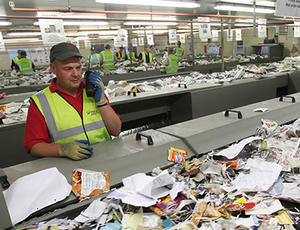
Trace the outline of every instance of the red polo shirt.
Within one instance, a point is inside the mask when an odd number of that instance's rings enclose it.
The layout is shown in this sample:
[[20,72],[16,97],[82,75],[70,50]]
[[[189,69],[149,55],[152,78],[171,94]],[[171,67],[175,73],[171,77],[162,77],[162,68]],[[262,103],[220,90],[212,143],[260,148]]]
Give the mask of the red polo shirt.
[[[28,112],[25,130],[24,143],[25,148],[29,152],[34,145],[41,142],[46,143],[50,143],[50,137],[47,125],[44,117],[37,107],[35,103],[31,99]],[[81,116],[82,112],[82,91],[85,86],[85,82],[82,82],[77,93],[75,97],[65,93],[57,88],[55,84],[56,79],[52,79],[49,88],[52,93],[56,92],[60,95],[72,105],[78,111]],[[108,99],[105,94],[109,107],[110,105]],[[119,116],[120,118],[119,114],[115,113]]]

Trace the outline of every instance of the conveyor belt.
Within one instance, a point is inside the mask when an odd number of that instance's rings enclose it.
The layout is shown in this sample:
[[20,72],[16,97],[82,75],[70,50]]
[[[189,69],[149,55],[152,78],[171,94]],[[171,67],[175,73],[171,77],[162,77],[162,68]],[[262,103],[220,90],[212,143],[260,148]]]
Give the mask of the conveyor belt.
[[[282,88],[287,90],[289,85],[288,73],[282,73],[259,80],[251,79],[238,80],[228,84],[221,85],[217,84],[210,84],[192,85],[187,88],[177,88],[160,91],[148,92],[139,94],[135,97],[131,96],[123,96],[111,99],[111,104],[116,111],[121,115],[124,130],[138,127],[142,125],[148,124],[149,120],[155,122],[155,119],[165,119],[163,123],[173,124],[204,116],[222,111],[228,107],[233,108],[277,97],[278,95],[278,89]],[[0,167],[6,167],[34,159],[28,154],[24,154],[23,137],[24,137],[25,123],[18,123],[13,125],[8,125],[0,128],[0,143],[2,147],[2,151],[10,154],[3,157],[0,163]],[[14,140],[15,145],[6,145]]]
[[[276,99],[269,100],[235,109],[243,112],[243,119],[237,119],[235,115],[231,115],[227,118],[221,113],[211,115],[190,121],[157,130],[158,131],[150,130],[142,132],[152,136],[154,142],[154,146],[147,146],[145,139],[140,143],[135,140],[135,135],[128,136],[123,138],[97,144],[92,158],[77,162],[66,159],[58,158],[45,158],[9,167],[4,169],[11,183],[16,179],[22,176],[50,167],[57,167],[67,178],[70,183],[73,168],[82,168],[99,171],[109,171],[111,184],[119,184],[123,178],[132,174],[139,172],[149,172],[153,168],[158,166],[162,168],[171,164],[167,160],[167,149],[171,146],[184,149],[188,151],[190,155],[194,154],[190,148],[184,143],[187,142],[200,153],[203,153],[218,148],[242,138],[252,135],[261,118],[274,119],[280,123],[289,122],[299,117],[300,113],[300,93],[293,95],[297,103],[292,103],[289,101],[280,102]],[[54,210],[57,208],[62,208],[61,213],[72,210],[73,206],[63,208],[63,206],[75,202],[75,198],[72,193],[68,199],[54,205],[44,211]],[[254,113],[252,109],[264,106],[271,110],[267,113]],[[39,220],[46,218],[52,218],[58,214],[54,212],[48,214]]]

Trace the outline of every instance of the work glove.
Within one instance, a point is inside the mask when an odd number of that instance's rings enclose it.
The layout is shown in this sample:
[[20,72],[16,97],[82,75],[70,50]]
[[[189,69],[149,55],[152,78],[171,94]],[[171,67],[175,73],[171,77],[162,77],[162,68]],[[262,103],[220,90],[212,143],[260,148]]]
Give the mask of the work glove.
[[100,76],[98,73],[98,72],[95,71],[91,73],[89,77],[89,80],[97,89],[94,97],[96,102],[98,106],[102,106],[107,104],[108,103],[106,97],[104,95],[104,89],[105,91],[104,85]]
[[72,159],[74,160],[78,160],[85,159],[91,157],[93,153],[93,149],[92,147],[88,145],[88,141],[86,140],[77,140],[79,141],[75,141],[68,143],[61,144],[59,151],[59,155],[63,157],[67,157]]

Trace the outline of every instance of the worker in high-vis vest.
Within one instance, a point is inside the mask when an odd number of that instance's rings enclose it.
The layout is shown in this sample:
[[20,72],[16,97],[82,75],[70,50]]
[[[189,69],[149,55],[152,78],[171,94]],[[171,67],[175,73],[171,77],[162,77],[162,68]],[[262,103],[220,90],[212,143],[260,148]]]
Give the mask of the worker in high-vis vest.
[[166,71],[166,73],[177,73],[178,71],[178,64],[177,57],[174,53],[174,49],[171,47],[169,47],[168,50],[168,55],[162,63],[165,67]]
[[121,130],[121,121],[119,115],[112,109],[104,92],[104,86],[102,80],[97,72],[92,72],[89,77],[89,83],[93,84],[96,90],[94,95],[88,96],[86,91],[85,84],[82,80],[82,71],[81,60],[82,56],[77,47],[70,43],[63,42],[53,46],[50,51],[50,69],[57,77],[52,79],[50,85],[41,91],[31,97],[26,124],[24,142],[25,147],[31,155],[39,157],[67,157],[74,160],[78,160],[91,157],[93,153],[93,149],[92,145],[111,138],[111,135],[118,136]]
[[17,61],[16,59],[16,72],[19,72],[24,75],[33,75],[35,71],[35,67],[31,59],[27,58],[27,56],[26,51],[22,50],[20,52],[20,59],[19,57]]
[[133,61],[136,62],[137,61],[136,54],[134,51],[129,51],[127,54],[127,60]]
[[[88,57],[87,62],[90,63],[90,67],[95,66],[99,64],[100,64],[100,54],[96,53],[94,46],[93,48],[92,46],[90,56]],[[91,60],[88,60],[89,59]]]
[[151,52],[150,51],[150,46],[148,45],[147,44],[144,48],[144,52],[140,53],[139,58],[140,61],[144,63],[151,64],[153,61],[153,56]]
[[125,60],[126,56],[125,55],[124,47],[120,47],[118,52],[116,54],[116,59],[120,61],[123,60]]
[[181,43],[179,40],[177,43],[176,51],[176,55],[178,58],[178,62],[182,62],[183,60],[184,53],[184,49],[182,48],[181,47]]
[[21,58],[21,51],[23,50],[17,50],[17,56],[13,57],[12,59],[11,66],[11,70],[16,69],[17,65],[17,61]]
[[104,49],[101,53],[100,51],[100,66],[101,64],[104,70],[108,70],[115,69],[115,66],[116,58],[113,51],[109,50],[111,49],[111,47],[108,43],[105,47],[105,51]]

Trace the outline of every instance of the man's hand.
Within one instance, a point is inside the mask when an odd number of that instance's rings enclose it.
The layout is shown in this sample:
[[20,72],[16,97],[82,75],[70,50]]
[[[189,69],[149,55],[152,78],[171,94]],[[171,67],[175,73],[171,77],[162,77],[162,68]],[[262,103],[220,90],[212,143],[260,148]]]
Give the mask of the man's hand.
[[93,152],[93,148],[90,146],[88,146],[88,141],[86,140],[78,140],[80,141],[76,141],[68,143],[61,144],[59,151],[59,155],[63,157],[67,157],[72,159],[75,160],[79,160],[88,158],[92,156]]
[[99,72],[94,71],[90,76],[89,79],[92,84],[94,84],[97,89],[94,97],[96,102],[98,106],[102,106],[107,104],[107,100],[104,95],[104,89],[105,91],[104,85],[100,76],[98,73]]

